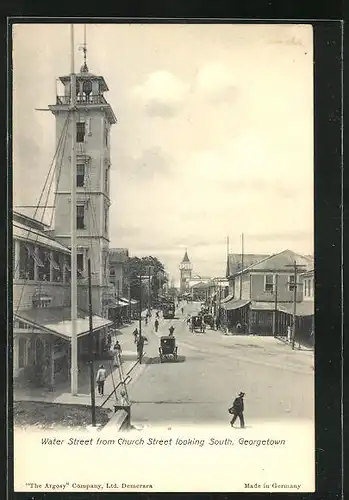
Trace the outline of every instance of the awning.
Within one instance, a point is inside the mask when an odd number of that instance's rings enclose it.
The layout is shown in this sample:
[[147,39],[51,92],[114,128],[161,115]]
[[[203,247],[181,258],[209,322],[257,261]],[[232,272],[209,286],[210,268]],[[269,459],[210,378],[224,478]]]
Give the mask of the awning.
[[241,299],[237,299],[228,302],[224,304],[223,305],[222,307],[226,310],[233,310],[241,308],[245,306],[250,303],[250,300]]
[[112,309],[115,308],[127,307],[128,304],[120,300],[116,299],[110,299],[108,303],[108,307]]
[[132,305],[138,304],[139,301],[136,300],[131,298],[130,301]]
[[[14,316],[18,319],[28,323],[34,326],[42,329],[48,332],[69,340],[71,339],[72,326],[71,317],[71,308],[52,307],[50,308],[37,308],[18,311]],[[89,316],[87,312],[78,309],[77,316],[77,335],[80,337],[89,334]],[[92,320],[93,330],[94,332],[113,324],[114,322],[93,314]]]
[[[297,302],[296,309],[296,316],[301,317],[310,316],[314,315],[314,301],[304,301],[302,302]],[[256,311],[275,311],[275,303],[271,301],[269,302],[259,302],[253,301],[251,304],[251,310]],[[277,303],[277,310],[284,313],[288,314],[293,315],[293,305],[292,301],[287,303]]]
[[232,294],[230,295],[229,295],[222,300],[221,299],[221,304],[223,304],[232,300],[234,299],[232,298],[234,298]]
[[42,232],[24,225],[16,220],[13,224],[13,238],[23,241],[23,243],[31,243],[34,245],[42,245],[57,251],[63,252],[66,254],[70,254],[70,250],[66,247],[62,245],[55,240],[46,235]]
[[[312,301],[303,301],[296,304],[296,316],[299,317],[303,317],[310,316],[314,315],[314,302]],[[277,309],[281,312],[292,315],[293,313],[293,304],[291,303],[287,303],[283,304],[279,304]]]
[[122,303],[126,303],[124,304],[128,305],[131,303],[128,301],[129,300],[123,297],[118,297],[117,299]]
[[275,303],[271,301],[270,302],[256,301],[252,301],[251,306],[251,310],[256,311],[271,311],[275,310]]

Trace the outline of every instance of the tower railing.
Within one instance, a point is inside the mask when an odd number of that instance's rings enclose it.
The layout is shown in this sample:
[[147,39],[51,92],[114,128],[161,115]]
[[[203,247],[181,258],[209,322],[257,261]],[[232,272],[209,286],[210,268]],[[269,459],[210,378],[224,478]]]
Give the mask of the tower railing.
[[[104,96],[100,94],[96,95],[77,95],[76,100],[76,104],[108,104]],[[57,94],[56,99],[56,104],[59,105],[70,105],[71,103],[71,95],[67,95],[59,96]]]

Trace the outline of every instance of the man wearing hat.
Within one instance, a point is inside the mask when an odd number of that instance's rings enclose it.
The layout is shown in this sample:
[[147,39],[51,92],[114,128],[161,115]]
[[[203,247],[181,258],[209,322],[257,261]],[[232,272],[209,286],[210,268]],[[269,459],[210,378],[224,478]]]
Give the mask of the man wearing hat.
[[244,416],[243,414],[244,410],[244,403],[243,398],[246,394],[244,392],[240,392],[238,396],[235,399],[232,406],[229,411],[233,416],[233,417],[230,423],[231,423],[232,428],[233,427],[236,420],[239,417],[241,429],[245,427]]

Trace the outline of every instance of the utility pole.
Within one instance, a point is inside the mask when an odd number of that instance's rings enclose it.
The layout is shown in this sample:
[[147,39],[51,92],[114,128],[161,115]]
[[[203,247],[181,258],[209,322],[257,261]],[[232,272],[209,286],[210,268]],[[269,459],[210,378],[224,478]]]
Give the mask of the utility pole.
[[88,260],[88,287],[89,309],[89,342],[90,358],[89,362],[90,366],[90,382],[91,400],[92,422],[92,426],[96,427],[96,419],[95,396],[95,392],[94,369],[94,364],[93,349],[94,345],[93,338],[93,333],[92,310],[92,295],[91,272],[91,263],[89,258]]
[[129,305],[128,303],[129,311],[129,315],[128,313],[129,319],[130,321],[131,319],[131,289],[129,281],[127,284],[128,294],[128,299]]
[[302,285],[297,283],[297,271],[303,269],[307,266],[303,265],[298,265],[295,260],[292,265],[288,265],[285,267],[292,267],[293,269],[293,282],[288,282],[288,284],[294,287],[293,290],[293,306],[292,333],[292,350],[294,350],[295,346],[296,323],[296,318],[297,296],[297,291],[298,285]]
[[148,269],[148,284],[149,292],[148,307],[149,313],[151,310],[151,266],[149,266]]
[[274,303],[273,322],[273,336],[275,337],[277,333],[276,330],[277,318],[277,314],[278,296],[278,276],[276,273],[275,278],[275,299]]
[[139,277],[139,285],[140,289],[139,300],[139,338],[141,338],[142,326],[142,316],[141,318],[142,310],[142,274],[140,274]]
[[118,308],[118,326],[122,325],[121,324],[121,319],[122,315],[121,311],[120,294],[120,283],[118,279],[116,283],[117,285],[117,303],[119,307]]
[[72,136],[71,155],[71,329],[71,391],[72,395],[77,395],[78,391],[78,357],[77,352],[78,348],[77,335],[77,257],[76,253],[77,249],[76,226],[76,138],[76,115],[75,111],[76,103],[76,76],[74,72],[74,27],[71,23],[71,99],[71,107],[70,111],[71,117],[71,132]]
[[240,301],[242,298],[242,283],[243,277],[244,259],[244,235],[242,232],[241,237],[241,265],[240,284]]

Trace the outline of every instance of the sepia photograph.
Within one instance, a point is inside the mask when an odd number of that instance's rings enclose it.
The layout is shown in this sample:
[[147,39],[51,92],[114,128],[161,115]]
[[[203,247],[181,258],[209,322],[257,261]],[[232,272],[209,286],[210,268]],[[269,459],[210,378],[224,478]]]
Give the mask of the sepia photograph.
[[[13,198],[12,217],[13,243],[13,395],[15,487],[19,491],[244,491],[314,491],[314,345],[314,179],[313,32],[310,24],[84,23],[14,23],[12,37],[13,152],[12,157]],[[82,463],[118,461],[116,476],[112,462],[89,470]],[[176,460],[180,479],[164,471]],[[223,478],[212,477],[212,461],[222,470]],[[183,473],[196,463],[199,470],[190,479]],[[35,461],[25,455],[30,445]],[[238,463],[234,478],[229,471]]]

